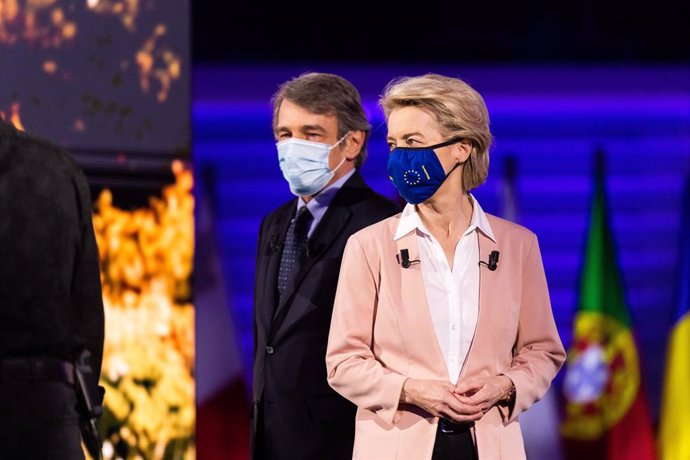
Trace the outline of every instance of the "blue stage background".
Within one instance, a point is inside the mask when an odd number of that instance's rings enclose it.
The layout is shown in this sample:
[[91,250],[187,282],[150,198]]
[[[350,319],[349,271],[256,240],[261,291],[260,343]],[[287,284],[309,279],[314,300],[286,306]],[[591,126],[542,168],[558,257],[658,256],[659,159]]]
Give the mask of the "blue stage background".
[[556,322],[565,346],[570,345],[573,315],[577,304],[579,270],[582,262],[592,184],[593,154],[597,148],[605,151],[608,167],[607,183],[614,234],[641,357],[642,373],[654,420],[658,415],[667,334],[672,323],[677,266],[682,183],[690,163],[690,67],[546,67],[417,65],[413,67],[305,64],[301,65],[196,66],[193,79],[193,115],[194,161],[199,187],[209,194],[232,318],[236,327],[246,383],[251,383],[254,260],[261,217],[291,197],[279,169],[272,131],[270,97],[281,82],[308,70],[334,72],[352,81],[360,90],[374,130],[369,146],[369,158],[361,170],[370,186],[393,199],[397,197],[386,174],[385,122],[376,102],[385,84],[394,77],[436,72],[465,79],[486,98],[496,143],[492,153],[489,180],[474,193],[487,212],[501,215],[500,189],[505,157],[514,156],[517,161],[517,190],[520,222],[539,236]]

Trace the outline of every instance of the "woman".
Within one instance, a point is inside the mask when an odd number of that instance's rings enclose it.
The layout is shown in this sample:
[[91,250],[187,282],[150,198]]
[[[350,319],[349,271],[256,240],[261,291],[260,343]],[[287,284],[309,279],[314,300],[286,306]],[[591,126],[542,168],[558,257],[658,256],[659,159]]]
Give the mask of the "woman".
[[408,203],[402,213],[361,230],[349,239],[342,263],[326,355],[329,385],[358,406],[354,458],[369,459],[518,459],[526,457],[517,416],[542,397],[566,358],[554,321],[536,235],[522,227],[485,213],[470,192],[487,179],[491,141],[488,112],[482,97],[462,80],[431,74],[391,82],[380,100],[388,123],[389,173],[400,194]]

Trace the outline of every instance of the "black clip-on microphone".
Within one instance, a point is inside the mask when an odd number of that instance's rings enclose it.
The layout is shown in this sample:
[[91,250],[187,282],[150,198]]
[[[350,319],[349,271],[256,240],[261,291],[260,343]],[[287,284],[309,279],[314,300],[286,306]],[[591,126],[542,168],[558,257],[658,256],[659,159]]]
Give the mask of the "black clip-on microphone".
[[421,261],[419,260],[410,260],[409,254],[409,250],[407,249],[401,249],[399,255],[396,255],[396,257],[403,268],[407,269],[408,268],[414,263],[418,263]]
[[283,241],[281,241],[280,234],[276,233],[274,233],[270,235],[269,244],[269,246],[272,251],[276,252],[281,249],[283,245]]
[[321,252],[323,249],[323,244],[316,246],[310,241],[308,241],[306,247],[306,256],[309,258],[314,258],[318,256]]
[[499,258],[499,251],[493,250],[489,255],[489,259],[488,263],[480,260],[479,264],[487,266],[490,271],[495,271],[497,268],[497,266]]

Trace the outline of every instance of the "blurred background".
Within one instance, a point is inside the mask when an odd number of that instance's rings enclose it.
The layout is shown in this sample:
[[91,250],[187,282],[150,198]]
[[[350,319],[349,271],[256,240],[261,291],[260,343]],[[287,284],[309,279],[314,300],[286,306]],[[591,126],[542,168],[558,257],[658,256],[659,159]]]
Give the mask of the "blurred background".
[[94,207],[94,224],[99,248],[106,323],[106,335],[100,384],[107,389],[99,427],[104,443],[103,454],[106,459],[194,458],[194,328],[191,284],[193,253],[193,204],[190,147],[190,31],[189,2],[185,0],[0,0],[0,116],[29,133],[64,147],[84,170],[89,181]]
[[[690,9],[687,3],[625,1],[529,2],[437,2],[384,4],[356,1],[331,4],[197,3],[193,9],[193,123],[198,227],[197,250],[213,273],[204,277],[204,290],[197,290],[199,440],[206,458],[246,458],[247,410],[237,410],[248,398],[251,381],[254,260],[260,220],[267,213],[292,197],[280,173],[271,125],[270,98],[280,83],[307,71],[333,72],[349,79],[360,91],[374,129],[362,173],[372,188],[392,198],[398,198],[386,174],[385,123],[376,99],[392,78],[435,72],[464,79],[485,97],[495,138],[488,181],[474,192],[485,211],[511,219],[533,230],[539,237],[556,322],[566,349],[579,349],[582,337],[574,335],[588,232],[595,188],[595,152],[601,152],[605,165],[606,220],[610,222],[617,271],[622,280],[638,361],[633,363],[640,381],[622,379],[624,387],[632,388],[649,412],[635,415],[655,438],[660,424],[668,340],[677,323],[681,289],[690,285],[690,272],[680,271],[683,218],[683,189],[690,167],[690,42],[685,28]],[[593,443],[607,428],[569,408],[563,396],[565,366],[546,398],[521,417],[529,459],[583,458],[585,450],[590,458],[652,458],[643,447],[627,454]],[[630,447],[655,440],[630,428],[627,432]],[[571,440],[560,431],[566,420],[582,428]],[[613,402],[619,390],[608,386],[605,391]],[[606,404],[582,410],[608,410]],[[197,264],[198,276],[205,268]]]
[[[278,167],[269,100],[279,84],[306,71],[334,72],[359,87],[373,130],[363,176],[379,193],[398,199],[386,173],[385,123],[377,101],[385,85],[395,77],[435,72],[464,79],[485,97],[495,139],[488,182],[474,192],[486,211],[526,225],[539,236],[557,327],[571,358],[544,399],[520,418],[529,458],[651,458],[638,442],[657,443],[671,405],[683,416],[690,410],[688,397],[664,398],[673,387],[687,392],[690,340],[678,342],[679,318],[688,318],[690,267],[690,195],[686,184],[690,168],[690,41],[686,30],[690,6],[682,2],[599,1],[507,3],[499,2],[430,2],[409,5],[368,2],[279,4],[142,0],[0,0],[0,116],[24,130],[63,145],[84,169],[91,185],[108,323],[102,382],[106,389],[106,414],[101,421],[106,458],[168,458],[247,459],[251,377],[254,262],[260,219],[291,197]],[[588,345],[575,331],[590,218],[595,196],[595,156],[604,157],[605,208],[634,339],[632,369],[619,386],[607,386],[602,404],[574,407],[564,396],[571,367],[587,377],[592,371],[577,366],[576,351]],[[637,456],[595,443],[608,428],[586,414],[631,405],[617,396],[618,388],[634,388],[647,411],[634,413],[644,426],[626,430],[627,442]],[[669,344],[675,339],[684,351],[673,362],[685,365],[683,386],[669,384]],[[690,454],[658,458],[687,460]],[[612,352],[609,365],[621,364]],[[652,437],[636,432],[647,428]]]

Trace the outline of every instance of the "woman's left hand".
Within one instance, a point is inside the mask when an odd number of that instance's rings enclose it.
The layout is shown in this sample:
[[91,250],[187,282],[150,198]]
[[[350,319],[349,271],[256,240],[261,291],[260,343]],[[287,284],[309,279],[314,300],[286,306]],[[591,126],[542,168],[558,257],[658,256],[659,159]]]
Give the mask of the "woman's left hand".
[[485,413],[498,402],[506,398],[509,394],[513,384],[510,378],[503,375],[488,377],[477,377],[458,384],[454,392],[462,403],[476,407]]

